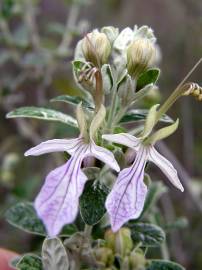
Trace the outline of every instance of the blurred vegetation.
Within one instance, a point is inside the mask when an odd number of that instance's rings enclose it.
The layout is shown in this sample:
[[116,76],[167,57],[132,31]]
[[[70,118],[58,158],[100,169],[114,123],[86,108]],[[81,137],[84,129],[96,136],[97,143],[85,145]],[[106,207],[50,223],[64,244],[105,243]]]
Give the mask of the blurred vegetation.
[[[128,26],[147,24],[155,30],[161,49],[162,58],[161,65],[162,71],[160,81],[158,98],[151,96],[145,100],[144,107],[160,98],[164,99],[184,76],[202,55],[202,2],[195,0],[152,0],[148,1],[112,0],[97,1],[77,0],[56,1],[50,0],[1,0],[0,5],[0,129],[0,211],[3,216],[5,209],[16,202],[26,200],[33,200],[46,173],[56,164],[60,164],[61,156],[57,155],[39,158],[33,162],[32,158],[25,159],[23,155],[26,149],[48,138],[71,136],[76,131],[68,129],[62,124],[48,123],[32,120],[5,120],[5,114],[14,108],[25,105],[31,105],[46,106],[50,99],[60,94],[83,95],[74,83],[72,77],[70,61],[73,57],[73,50],[78,39],[92,28],[110,25],[122,28]],[[178,194],[171,186],[169,192],[160,200],[160,206],[166,222],[174,220],[176,216],[186,216],[189,221],[189,226],[181,231],[172,231],[168,239],[171,258],[183,264],[189,269],[202,269],[202,242],[200,241],[202,221],[202,185],[201,181],[202,169],[202,130],[201,103],[192,103],[191,99],[182,99],[170,114],[174,117],[177,113],[181,115],[181,124],[178,133],[167,141],[172,151],[168,150],[166,144],[159,144],[159,148],[174,162],[186,188],[185,194]],[[5,223],[2,217],[0,224],[0,241],[1,245],[19,252],[24,252],[35,249],[40,243],[39,239],[23,233]],[[201,76],[202,66],[192,76],[191,80],[202,83]],[[152,179],[159,179],[163,175],[158,175],[154,169]],[[57,109],[59,105],[52,104],[52,107]],[[66,106],[61,107],[66,110]]]

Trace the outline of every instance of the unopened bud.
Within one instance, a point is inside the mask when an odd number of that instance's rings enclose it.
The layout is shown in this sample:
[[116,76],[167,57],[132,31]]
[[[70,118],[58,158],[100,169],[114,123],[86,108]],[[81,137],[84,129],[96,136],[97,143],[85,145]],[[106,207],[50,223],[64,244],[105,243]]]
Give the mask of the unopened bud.
[[84,56],[86,60],[87,61],[91,62],[97,67],[106,63],[107,63],[111,51],[111,47],[110,42],[107,37],[106,34],[98,32],[99,31],[95,30],[94,31],[90,33],[85,36],[82,42],[82,49]]
[[114,42],[117,37],[119,33],[119,29],[112,26],[106,26],[108,27],[103,27],[101,30],[108,38],[111,44]]
[[96,260],[100,263],[101,263],[105,266],[110,266],[112,265],[114,260],[114,256],[112,250],[110,248],[104,247],[100,247],[95,250],[95,254]]
[[105,234],[106,245],[113,250],[115,254],[119,254],[122,257],[127,256],[125,255],[129,254],[133,247],[133,241],[132,243],[131,233],[129,229],[127,228],[121,228],[118,232],[114,233],[113,234],[112,230],[107,230]]
[[136,78],[148,68],[154,61],[156,52],[155,45],[148,39],[144,38],[140,38],[132,42],[130,46],[128,47],[127,52],[127,65],[128,73],[134,78]]
[[132,270],[141,270],[145,269],[146,261],[146,260],[143,254],[139,252],[132,252],[129,258],[130,264]]

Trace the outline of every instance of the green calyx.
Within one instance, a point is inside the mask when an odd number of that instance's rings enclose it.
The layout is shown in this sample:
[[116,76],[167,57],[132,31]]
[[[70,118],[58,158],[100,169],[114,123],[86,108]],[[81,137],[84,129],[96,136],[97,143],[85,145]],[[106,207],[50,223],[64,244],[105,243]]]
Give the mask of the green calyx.
[[157,105],[152,106],[149,112],[145,122],[144,129],[140,138],[145,146],[149,144],[152,145],[156,143],[156,142],[165,138],[169,136],[175,132],[178,127],[179,123],[179,119],[177,119],[174,123],[169,126],[162,128],[155,132],[156,133],[151,134],[153,129],[157,122],[157,117],[158,113],[157,109],[159,106],[159,104],[155,104]]
[[91,140],[93,140],[96,138],[97,132],[102,125],[105,119],[106,114],[106,110],[104,106],[105,105],[101,105],[99,110],[98,111],[95,115],[90,124],[90,126],[88,123],[85,116],[85,113],[82,107],[82,103],[80,103],[77,107],[76,111],[76,115],[79,128],[81,136],[87,143]]

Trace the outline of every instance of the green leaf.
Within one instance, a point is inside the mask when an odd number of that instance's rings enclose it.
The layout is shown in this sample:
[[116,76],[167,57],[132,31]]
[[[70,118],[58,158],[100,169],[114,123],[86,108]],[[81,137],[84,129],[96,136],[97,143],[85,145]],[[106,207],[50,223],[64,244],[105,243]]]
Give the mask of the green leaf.
[[55,110],[45,108],[35,107],[22,107],[15,109],[15,110],[8,113],[6,117],[9,118],[32,118],[50,121],[58,121],[69,125],[75,127],[77,127],[77,122],[74,118],[63,113]]
[[154,182],[150,184],[149,188],[145,202],[143,210],[139,219],[147,212],[152,209],[152,207],[156,204],[157,200],[161,197],[161,195],[167,191],[167,188],[160,182]]
[[137,83],[137,89],[136,87],[137,91],[138,91],[143,88],[147,85],[152,83],[155,84],[158,79],[158,78],[160,74],[160,70],[156,68],[157,69],[150,69],[145,72],[138,78]]
[[131,234],[133,241],[138,242],[138,243],[141,242],[142,246],[145,247],[153,247],[161,245],[162,241],[163,243],[165,239],[165,234],[163,230],[158,226],[153,224],[145,223],[138,223],[132,222],[128,224],[131,230]]
[[[127,123],[143,120],[145,120],[148,114],[149,110],[145,109],[133,109],[135,110],[131,110],[124,115],[120,122],[123,123]],[[160,120],[161,122],[168,123],[172,123],[174,122],[172,118],[167,115],[163,115]]]
[[149,265],[146,269],[147,270],[184,270],[186,269],[182,266],[171,261],[157,260],[152,260]]
[[[9,209],[6,212],[5,217],[8,222],[12,225],[16,227],[29,233],[35,234],[37,235],[46,236],[47,234],[44,226],[41,220],[38,218],[35,210],[32,203],[28,202],[20,202],[13,206]],[[65,225],[61,233],[61,236],[66,236],[74,234],[77,230],[74,224],[70,225]]]
[[78,96],[60,95],[62,96],[58,96],[50,100],[52,102],[64,102],[69,104],[78,105],[81,101],[82,103],[82,105],[87,108],[92,110],[94,108],[93,104],[92,104],[84,99]]
[[93,225],[99,222],[101,218],[102,218],[106,211],[105,206],[105,201],[107,196],[109,192],[108,188],[104,185],[97,182],[90,180],[92,181],[87,181],[86,185],[85,186],[84,191],[80,198],[80,209],[81,215],[85,223],[89,225]]
[[16,266],[18,270],[43,270],[43,268],[41,258],[33,254],[27,254],[23,256],[17,264]]
[[53,238],[49,239],[45,239],[45,240],[42,247],[42,258],[44,269],[53,270],[68,270],[69,268],[69,261],[65,248],[62,243],[60,239],[56,238]]

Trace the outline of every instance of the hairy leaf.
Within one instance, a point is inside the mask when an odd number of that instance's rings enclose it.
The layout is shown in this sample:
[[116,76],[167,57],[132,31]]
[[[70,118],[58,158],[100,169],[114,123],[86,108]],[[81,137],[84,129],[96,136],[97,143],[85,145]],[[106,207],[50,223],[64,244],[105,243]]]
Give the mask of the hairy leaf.
[[146,269],[147,270],[184,270],[186,269],[182,266],[171,261],[157,260],[152,260],[149,265]]
[[64,102],[69,104],[78,105],[81,101],[83,106],[89,109],[94,109],[93,104],[92,104],[84,99],[78,96],[62,95],[60,96],[58,96],[50,100],[52,102]]
[[129,225],[129,226],[131,230],[131,234],[133,241],[137,242],[141,242],[141,245],[145,247],[152,247],[161,245],[161,244],[165,239],[165,234],[163,230],[158,226],[153,224],[145,223],[139,223],[131,222]]
[[[145,120],[148,114],[148,111],[150,110],[142,109],[134,109],[136,110],[131,110],[124,115],[120,122],[123,123],[127,123],[141,120]],[[168,123],[172,123],[174,122],[172,118],[171,118],[167,115],[163,115],[160,120],[162,122]]]
[[27,254],[23,256],[17,264],[16,267],[19,270],[41,270],[43,269],[42,264],[41,258],[33,254]]
[[137,83],[137,91],[138,91],[143,88],[147,85],[153,83],[153,84],[157,81],[160,74],[160,70],[156,68],[157,69],[150,69],[145,72],[138,78]]
[[84,191],[80,198],[80,209],[81,215],[85,223],[89,225],[93,225],[99,222],[101,218],[102,218],[106,211],[105,206],[105,201],[107,196],[109,192],[108,188],[104,185],[99,183],[95,183],[94,181],[87,181],[87,182],[85,186]]
[[50,121],[56,121],[64,123],[74,127],[77,127],[77,121],[72,117],[61,112],[54,110],[45,108],[35,107],[21,107],[12,111],[7,114],[7,118],[32,118]]
[[68,270],[69,268],[69,261],[65,248],[59,238],[53,238],[51,239],[45,239],[45,240],[42,247],[42,258],[44,269],[51,270]]
[[[28,202],[20,202],[13,206],[9,209],[6,212],[5,216],[7,221],[12,225],[16,227],[29,233],[35,234],[37,235],[46,236],[47,234],[44,226],[41,220],[38,218],[35,210],[32,203]],[[64,226],[63,231],[62,229],[61,235],[65,235],[66,236],[71,235],[77,231],[76,227],[72,224],[73,225],[68,225]]]

